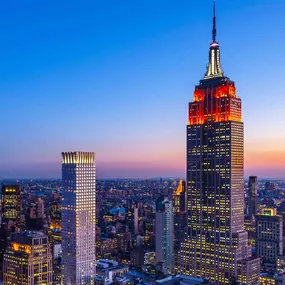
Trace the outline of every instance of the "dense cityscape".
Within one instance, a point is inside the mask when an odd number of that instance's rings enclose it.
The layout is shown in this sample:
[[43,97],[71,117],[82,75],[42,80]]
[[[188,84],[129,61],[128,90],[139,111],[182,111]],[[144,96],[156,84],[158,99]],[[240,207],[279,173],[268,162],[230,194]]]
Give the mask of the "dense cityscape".
[[259,285],[276,284],[285,285],[285,180],[267,179],[255,176],[244,177],[244,124],[242,118],[242,100],[238,97],[235,82],[224,75],[220,58],[220,49],[217,39],[216,10],[214,1],[212,36],[206,73],[194,90],[194,99],[189,104],[187,131],[187,172],[185,177],[136,179],[121,178],[111,179],[100,179],[96,177],[96,158],[94,152],[73,151],[61,153],[62,175],[60,179],[5,179],[0,180],[1,193],[0,266],[0,284],[9,285],[140,285],[186,285],[205,284],[220,285]]
[[[156,284],[157,281],[178,284],[180,279],[173,276],[178,268],[180,243],[184,241],[187,228],[187,196],[185,190],[185,182],[179,179],[164,179],[135,180],[129,179],[97,180],[96,195],[96,284]],[[61,180],[2,180],[2,214],[1,249],[3,254],[7,246],[7,239],[12,237],[14,232],[20,231],[36,239],[35,233],[42,232],[47,239],[50,250],[44,249],[42,262],[40,275],[34,274],[34,284],[63,284],[62,235],[62,196],[63,186]],[[283,217],[285,213],[285,181],[263,180],[252,177],[244,183],[245,205],[244,209],[245,219],[245,227],[249,234],[249,241],[253,248],[253,255],[261,257],[260,277],[261,284],[275,284],[275,280],[283,280],[282,274],[285,270],[285,259],[283,255]],[[161,244],[159,248],[155,247],[161,238],[157,233],[163,234],[156,223],[161,213],[157,207],[162,196],[167,198],[172,207],[168,210],[173,216],[172,226],[166,234],[173,239],[166,241],[174,247],[168,263],[163,262],[164,258],[162,248],[170,250]],[[33,256],[26,255],[27,239],[23,239],[23,252],[17,248],[15,240],[13,247],[6,249],[4,261],[8,262],[8,258],[24,258],[22,266],[28,262],[34,263]],[[9,263],[9,267],[1,267],[2,272],[7,269],[10,278],[14,276],[14,283],[5,284],[28,284],[23,275],[12,274],[20,272]],[[264,234],[256,228],[256,223],[263,223],[265,218],[267,227],[272,231],[271,238],[264,238]],[[212,284],[206,280],[195,278],[187,280],[186,275],[186,284]],[[263,209],[263,215],[256,214]],[[157,253],[161,261],[157,262]],[[270,209],[275,209],[271,215]],[[244,283],[248,284],[258,284],[260,283]],[[10,192],[13,188],[16,192]]]

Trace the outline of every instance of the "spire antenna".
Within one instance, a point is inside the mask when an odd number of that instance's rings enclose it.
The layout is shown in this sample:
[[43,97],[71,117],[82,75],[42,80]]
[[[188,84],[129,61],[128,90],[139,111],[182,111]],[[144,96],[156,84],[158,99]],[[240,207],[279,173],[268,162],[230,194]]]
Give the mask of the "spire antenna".
[[203,79],[207,79],[217,77],[224,77],[220,61],[220,55],[219,44],[216,40],[217,33],[216,24],[216,0],[213,0],[213,17],[212,38],[212,43],[210,44],[209,57],[209,62],[207,66],[207,71]]
[[216,26],[216,1],[214,0],[213,3],[213,23],[212,38],[213,42],[216,42],[216,37],[217,33]]

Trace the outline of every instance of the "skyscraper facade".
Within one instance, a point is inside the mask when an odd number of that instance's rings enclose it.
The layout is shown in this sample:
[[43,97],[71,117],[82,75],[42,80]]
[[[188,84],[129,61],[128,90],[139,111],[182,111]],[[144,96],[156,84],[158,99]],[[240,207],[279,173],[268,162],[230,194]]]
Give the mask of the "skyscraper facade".
[[8,284],[19,285],[32,285],[39,284],[52,285],[52,257],[50,244],[46,235],[41,232],[32,232],[26,231],[26,232],[13,233],[11,240],[11,246],[9,246],[4,255],[4,272],[3,277],[4,285]]
[[248,189],[249,187],[248,194],[248,216],[250,220],[255,219],[256,214],[257,215],[258,200],[258,196],[257,189],[258,191],[257,177],[255,176],[251,176],[250,175],[249,180]]
[[185,180],[184,182],[181,178],[178,185],[178,186],[176,190],[173,194],[174,210],[175,213],[182,213],[186,212],[187,208],[187,193],[185,187]]
[[[187,150],[188,236],[186,241],[181,246],[179,271],[197,277],[206,277],[218,284],[229,284],[238,279],[238,262],[251,257],[251,248],[248,244],[248,235],[244,228],[244,127],[241,114],[241,100],[237,95],[234,81],[224,76],[221,65],[219,44],[216,40],[216,19],[214,6],[212,41],[209,52],[209,61],[205,76],[195,88],[194,95],[194,101],[189,104],[189,111],[187,131]],[[259,259],[247,263],[247,266],[258,265]],[[255,283],[251,281],[247,284],[259,284],[257,279]]]
[[173,211],[173,206],[171,201],[163,195],[156,201],[156,222],[155,220],[156,228],[156,263],[161,263],[159,262],[165,263],[168,273],[173,273],[174,257],[173,253],[174,247],[173,241],[174,239],[174,234]]
[[276,262],[278,256],[281,256],[283,253],[283,217],[276,214],[276,209],[270,208],[263,208],[261,214],[262,215],[257,215],[256,225],[257,231],[257,240],[256,242],[257,256],[262,257],[265,262]]
[[95,249],[96,245],[95,241],[96,233],[96,183],[95,154],[91,152],[62,152],[62,171],[63,191],[62,214],[62,246],[63,256],[64,278],[64,285],[94,284],[95,274]]
[[172,199],[173,200],[174,222],[175,244],[174,248],[176,252],[180,247],[181,242],[185,240],[185,235],[187,227],[187,193],[184,180],[180,179],[177,189],[174,191]]
[[21,204],[21,189],[19,185],[2,185],[2,195],[1,214],[0,237],[0,280],[2,280],[3,272],[3,256],[4,252],[7,247],[8,243],[10,237],[13,232],[19,231],[20,226]]
[[18,185],[3,185],[2,188],[2,225],[4,225],[7,227],[19,226],[20,221],[21,209],[21,193],[20,186]]

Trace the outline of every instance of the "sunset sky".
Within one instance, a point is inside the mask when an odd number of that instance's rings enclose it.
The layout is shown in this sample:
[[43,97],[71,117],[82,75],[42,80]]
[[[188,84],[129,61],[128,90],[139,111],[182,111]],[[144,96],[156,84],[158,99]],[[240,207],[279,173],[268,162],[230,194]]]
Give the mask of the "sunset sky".
[[[0,147],[0,178],[47,178],[60,177],[61,151],[96,151],[98,177],[148,177],[185,176],[186,154],[186,131],[188,102],[192,101],[194,88],[205,73],[211,36],[212,14],[212,0],[155,0],[133,1],[129,0],[81,1],[70,0],[28,1],[2,1],[0,8],[0,89],[1,104],[0,127],[1,132]],[[284,90],[285,72],[285,33],[285,0],[217,0],[217,38],[220,43],[222,65],[225,75],[236,81],[237,93],[243,103],[243,120],[245,124],[245,175],[255,175],[268,178],[285,178],[285,94]]]

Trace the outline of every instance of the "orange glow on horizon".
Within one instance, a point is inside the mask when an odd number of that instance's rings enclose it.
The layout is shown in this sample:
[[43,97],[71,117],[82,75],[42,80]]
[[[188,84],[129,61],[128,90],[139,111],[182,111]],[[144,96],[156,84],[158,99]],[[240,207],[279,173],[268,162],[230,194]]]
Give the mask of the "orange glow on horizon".
[[259,169],[272,169],[270,168],[277,169],[275,168],[285,169],[284,160],[285,162],[285,150],[272,149],[264,148],[263,150],[247,149],[245,153],[245,166],[247,167]]

